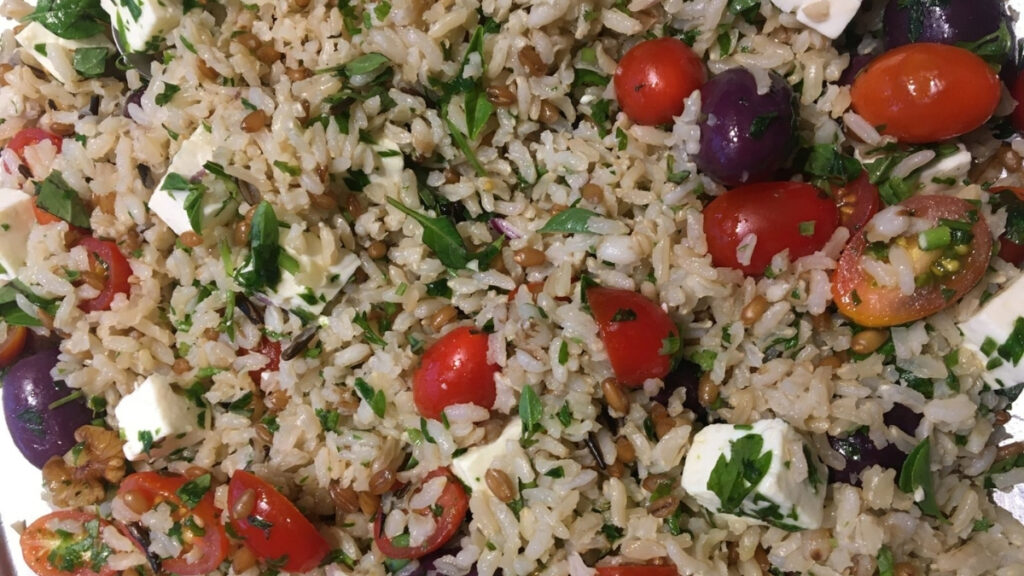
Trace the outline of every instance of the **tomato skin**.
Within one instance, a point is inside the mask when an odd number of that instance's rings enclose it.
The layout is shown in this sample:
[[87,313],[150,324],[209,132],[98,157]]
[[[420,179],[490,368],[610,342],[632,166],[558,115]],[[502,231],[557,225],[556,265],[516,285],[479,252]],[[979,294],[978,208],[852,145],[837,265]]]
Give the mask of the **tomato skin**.
[[90,265],[93,270],[104,272],[104,286],[97,297],[79,303],[79,308],[86,312],[108,310],[116,294],[122,293],[127,294],[130,289],[128,279],[132,273],[131,266],[115,242],[96,239],[90,236],[86,236],[81,239],[78,244],[86,249],[89,255]]
[[676,576],[680,573],[674,565],[648,565],[626,564],[627,565],[603,566],[598,566],[594,568],[599,576]]
[[[1016,243],[1008,238],[1005,233],[999,237],[1000,246],[998,254],[1000,258],[1019,267],[1024,261],[1024,245]],[[996,187],[989,190],[993,194],[997,194],[1004,191],[1012,192],[1015,197],[1024,203],[1024,188],[1008,187]]]
[[413,378],[413,396],[418,410],[426,418],[439,419],[445,407],[453,404],[470,403],[489,409],[493,406],[496,396],[494,375],[498,368],[487,361],[488,334],[475,331],[468,327],[460,327],[447,333],[425,351]]
[[[446,468],[438,468],[426,475],[422,482],[424,483],[438,476],[446,476],[448,482],[436,502],[443,510],[440,516],[436,518],[436,530],[422,545],[414,547],[397,546],[383,534],[383,524],[385,513],[378,511],[374,524],[374,542],[384,555],[396,559],[410,559],[419,558],[439,549],[453,537],[463,523],[469,507],[469,498],[459,480]],[[432,514],[429,509],[422,512]]]
[[60,218],[41,208],[37,205],[36,198],[32,198],[32,207],[36,222],[41,225],[45,225],[62,221]]
[[41,128],[31,128],[25,128],[17,132],[8,143],[6,147],[16,153],[23,163],[25,162],[24,150],[26,147],[33,146],[44,140],[50,140],[59,154],[61,150],[63,139],[59,136]]
[[[747,185],[729,190],[709,203],[704,209],[704,230],[714,266],[734,268],[753,276],[762,275],[774,256],[783,250],[788,249],[791,260],[811,254],[822,248],[839,225],[838,209],[834,201],[809,184],[794,182],[766,182]],[[757,239],[748,265],[741,264],[737,256],[737,249],[749,234],[755,234]],[[813,231],[809,234],[801,232],[801,224],[813,222]]]
[[851,234],[858,232],[879,210],[881,203],[878,187],[871,183],[866,172],[862,172],[859,176],[842,187],[836,190],[835,194],[837,206],[839,210],[840,224],[850,230]]
[[615,92],[621,109],[637,124],[652,125],[667,123],[683,112],[686,98],[695,90],[701,87],[707,79],[706,71],[700,57],[682,41],[671,37],[643,41],[629,50],[620,61],[614,76]]
[[280,369],[280,364],[282,349],[280,341],[272,340],[264,336],[254,351],[268,357],[268,362],[262,368],[248,372],[251,380],[258,386],[261,384],[263,373],[276,372]]
[[94,514],[76,510],[63,510],[50,513],[38,519],[26,528],[20,539],[20,544],[25,562],[38,576],[113,576],[116,571],[104,565],[97,573],[89,567],[83,566],[72,571],[61,570],[51,564],[48,557],[60,539],[55,532],[46,526],[51,520],[75,522],[85,523],[94,520],[98,520],[100,533],[110,523]]
[[[330,550],[330,546],[313,525],[295,506],[292,502],[271,485],[252,473],[240,469],[231,476],[228,494],[229,510],[234,510],[239,499],[245,492],[252,491],[256,498],[251,514],[244,518],[233,517],[230,524],[232,528],[245,542],[255,555],[264,560],[279,560],[284,557],[288,558],[279,568],[291,572],[305,572],[317,567]],[[271,526],[262,528],[252,522],[257,517]]]
[[666,313],[659,305],[640,294],[629,290],[598,287],[587,289],[587,302],[596,321],[611,364],[619,383],[631,387],[640,387],[648,378],[663,378],[671,371],[672,355],[661,353],[667,338],[678,337],[678,329]]
[[7,337],[0,344],[0,368],[5,368],[14,363],[24,349],[26,345],[28,337],[28,329],[23,326],[14,326],[8,325]]
[[998,76],[981,58],[967,50],[946,44],[917,43],[905,45],[889,51],[872,61],[854,81],[851,91],[853,109],[874,126],[883,126],[882,133],[894,136],[901,142],[914,143],[936,142],[964,134],[977,128],[990,118],[999,102],[1001,90]]
[[118,496],[122,497],[129,492],[133,492],[151,502],[151,509],[161,502],[167,502],[177,507],[183,513],[198,518],[205,531],[203,535],[194,538],[190,543],[192,547],[198,547],[202,552],[195,563],[189,563],[183,558],[164,558],[161,563],[164,571],[185,576],[193,576],[209,573],[216,569],[227,556],[229,549],[227,534],[219,519],[219,511],[215,508],[212,489],[205,494],[193,508],[188,509],[178,496],[177,491],[188,482],[188,478],[181,476],[166,476],[150,470],[129,475],[122,482],[118,489]]
[[[851,237],[840,258],[833,279],[833,298],[840,312],[858,324],[867,327],[886,327],[910,322],[926,317],[951,305],[977,284],[986,271],[992,251],[992,241],[987,223],[980,216],[971,229],[973,237],[968,254],[960,270],[941,283],[937,282],[918,288],[913,294],[903,295],[898,287],[881,287],[861,268],[860,259],[867,245],[865,234],[857,234]],[[918,215],[936,222],[940,219],[963,220],[975,208],[965,200],[949,196],[929,195],[912,197],[900,204]],[[943,296],[942,288],[954,291],[952,296]]]

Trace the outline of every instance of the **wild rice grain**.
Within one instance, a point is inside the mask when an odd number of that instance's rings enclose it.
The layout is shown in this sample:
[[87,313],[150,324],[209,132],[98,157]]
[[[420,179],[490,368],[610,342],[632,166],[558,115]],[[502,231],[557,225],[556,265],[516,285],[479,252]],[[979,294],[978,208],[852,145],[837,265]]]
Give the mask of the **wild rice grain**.
[[669,516],[675,511],[679,504],[679,498],[669,495],[660,498],[650,503],[646,508],[649,514],[650,514],[656,518],[665,518]]
[[604,192],[601,186],[591,182],[589,182],[581,188],[581,194],[584,199],[590,203],[597,204],[603,201],[604,197]]
[[502,470],[495,468],[489,468],[485,474],[485,480],[489,489],[496,498],[504,503],[510,502],[516,498],[516,488],[508,474]]
[[379,508],[380,502],[380,497],[372,494],[369,492],[358,492],[358,505],[361,512],[367,516],[373,516]]
[[655,402],[650,411],[656,434],[659,439],[663,437],[676,427],[676,420],[670,416],[666,408],[659,403]]
[[269,43],[265,43],[258,48],[255,55],[258,60],[265,64],[271,64],[281,59],[281,53],[275,49],[273,45]]

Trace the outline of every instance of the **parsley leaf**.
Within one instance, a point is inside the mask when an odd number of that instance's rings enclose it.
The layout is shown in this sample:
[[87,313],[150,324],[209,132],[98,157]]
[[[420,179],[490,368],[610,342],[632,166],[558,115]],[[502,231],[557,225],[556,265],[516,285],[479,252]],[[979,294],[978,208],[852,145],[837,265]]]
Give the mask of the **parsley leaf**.
[[73,68],[84,78],[94,78],[102,75],[105,71],[108,52],[106,47],[100,46],[96,47],[84,47],[75,49],[73,54],[72,61]]
[[600,216],[598,214],[587,209],[576,207],[570,207],[558,213],[549,219],[539,230],[540,233],[591,233],[588,225],[591,218]]
[[382,390],[376,390],[371,386],[362,378],[357,378],[354,384],[359,396],[368,403],[375,415],[380,418],[384,417],[386,409],[386,398]]
[[250,252],[242,266],[236,273],[236,280],[249,292],[257,291],[263,288],[274,289],[280,281],[281,271],[278,262],[282,251],[279,244],[279,227],[277,218],[272,206],[268,202],[264,201],[257,206],[253,216],[249,239]]
[[90,213],[76,191],[65,181],[61,172],[54,169],[42,182],[36,182],[38,194],[35,202],[38,207],[71,224],[86,229],[90,228]]
[[177,495],[186,506],[191,509],[196,507],[208,492],[211,486],[211,474],[207,473],[190,480],[175,491]]
[[37,4],[35,10],[22,20],[37,22],[56,35],[69,40],[82,39],[102,33],[106,30],[109,24],[109,17],[101,7],[99,0],[40,0]]
[[540,421],[542,416],[543,406],[541,400],[531,385],[525,385],[520,398],[519,407],[519,414],[522,424],[523,441],[529,441],[541,428]]
[[914,494],[920,489],[922,497],[916,502],[921,511],[933,517],[941,517],[941,513],[936,502],[931,469],[930,448],[930,440],[926,438],[917,445],[907,457],[899,473],[898,484],[900,490],[906,493]]
[[721,454],[711,472],[706,486],[720,498],[722,512],[731,513],[737,512],[747,497],[757,486],[767,473],[772,461],[772,451],[762,453],[763,439],[760,434],[749,434],[731,442],[730,459],[725,454]]

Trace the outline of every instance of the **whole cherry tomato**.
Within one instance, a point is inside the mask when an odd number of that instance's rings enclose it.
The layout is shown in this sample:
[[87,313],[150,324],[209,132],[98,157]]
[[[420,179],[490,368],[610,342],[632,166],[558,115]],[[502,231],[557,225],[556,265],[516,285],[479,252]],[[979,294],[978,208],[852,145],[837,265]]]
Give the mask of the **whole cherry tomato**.
[[625,386],[640,387],[648,378],[664,378],[671,369],[673,353],[678,349],[678,329],[662,308],[641,294],[628,290],[594,287],[586,291],[587,302],[598,325],[601,339],[604,344],[617,380]]
[[835,200],[839,210],[840,224],[850,230],[851,234],[860,230],[871,218],[879,210],[881,202],[877,186],[871,183],[866,172],[862,172],[860,176],[835,191]]
[[166,572],[186,576],[206,574],[214,571],[227,556],[229,549],[227,534],[219,519],[219,513],[214,504],[212,491],[209,483],[210,477],[190,479],[179,475],[167,476],[151,471],[133,473],[125,478],[118,489],[118,497],[125,499],[128,494],[138,501],[146,502],[151,510],[165,502],[170,506],[172,518],[182,526],[182,552],[178,557],[162,559],[161,565]]
[[465,327],[460,327],[445,334],[424,353],[419,366],[413,375],[413,397],[419,413],[428,418],[439,419],[445,407],[453,404],[470,403],[489,409],[493,406],[496,396],[494,377],[497,367],[487,361],[488,335]]
[[990,118],[1000,99],[1001,90],[998,76],[986,62],[968,50],[944,44],[916,43],[902,46],[889,51],[872,61],[854,81],[851,91],[853,109],[884,134],[895,136],[900,142],[915,143],[935,142],[964,134],[979,127]]
[[[459,480],[446,468],[438,468],[426,475],[421,484],[438,477],[445,477],[447,481],[435,505],[427,509],[408,511],[414,514],[434,516],[436,528],[434,532],[419,546],[400,545],[398,537],[391,539],[384,535],[383,528],[385,512],[379,510],[374,525],[374,542],[385,556],[398,559],[410,559],[419,558],[439,549],[455,535],[465,518],[469,507],[469,500],[465,490]],[[409,492],[410,496],[418,491],[418,489]]]
[[749,275],[762,275],[776,254],[788,248],[790,258],[794,259],[811,254],[822,248],[838,227],[839,219],[836,203],[810,184],[794,182],[766,182],[742,186],[728,191],[716,198],[704,208],[704,229],[709,250],[715,266],[735,268]]
[[131,266],[115,242],[96,239],[90,236],[85,236],[79,241],[79,245],[84,247],[88,252],[91,271],[103,279],[103,286],[99,294],[94,298],[79,303],[79,308],[87,312],[108,310],[116,294],[122,293],[127,294],[130,289],[128,279],[132,273]]
[[[230,525],[233,530],[259,558],[274,562],[276,567],[291,572],[305,572],[317,567],[330,550],[330,546],[313,525],[295,506],[292,502],[264,480],[247,471],[239,470],[232,475],[229,483],[228,502],[233,515]],[[251,499],[252,505],[243,517],[233,516],[245,507],[239,501]]]
[[102,530],[111,524],[95,514],[76,510],[63,510],[50,513],[34,521],[21,535],[20,544],[25,562],[38,576],[113,576],[116,572],[106,565],[106,557],[112,550],[102,542]]
[[[840,258],[833,280],[833,298],[841,313],[860,325],[870,327],[886,327],[914,321],[928,316],[951,305],[977,284],[984,274],[992,252],[992,242],[988,225],[973,206],[965,200],[949,196],[930,195],[912,197],[900,204],[917,217],[925,218],[938,225],[940,221],[964,223],[969,226],[970,241],[963,253],[950,257],[957,262],[954,266],[946,267],[949,271],[940,276],[924,275],[913,294],[903,294],[899,286],[881,286],[862,268],[861,257],[872,257],[865,254],[868,244],[864,234],[857,234],[851,237]],[[937,250],[926,252],[916,248],[917,240],[916,234],[908,243],[913,258],[933,260],[943,255]]]
[[620,61],[614,76],[614,85],[617,99],[622,110],[637,124],[653,125],[671,122],[673,117],[682,113],[685,106],[685,99],[705,82],[707,76],[704,66],[698,55],[683,42],[670,36],[639,43],[629,50]]

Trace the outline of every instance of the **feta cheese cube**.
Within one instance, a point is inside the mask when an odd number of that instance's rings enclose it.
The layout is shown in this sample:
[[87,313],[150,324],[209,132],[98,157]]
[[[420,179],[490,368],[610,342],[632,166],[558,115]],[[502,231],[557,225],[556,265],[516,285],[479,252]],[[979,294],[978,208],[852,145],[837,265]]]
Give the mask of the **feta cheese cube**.
[[145,380],[132,392],[121,399],[114,411],[120,429],[125,439],[123,450],[126,457],[130,460],[136,460],[144,456],[153,457],[169,452],[192,432],[197,430],[197,422],[198,410],[189,400],[175,393],[165,376],[155,374]]
[[452,472],[467,486],[474,492],[486,489],[485,475],[494,460],[503,454],[513,450],[520,450],[519,442],[522,431],[522,423],[517,420],[511,420],[506,426],[500,435],[491,443],[471,448],[463,454],[453,459],[451,466]]
[[773,4],[784,12],[791,13],[795,12],[798,21],[827,37],[834,39],[841,35],[858,11],[862,2],[861,0],[772,0]]
[[969,319],[958,326],[963,334],[963,348],[981,357],[986,369],[982,376],[986,383],[997,389],[1015,385],[1024,382],[1024,363],[1021,358],[1024,353],[1024,276],[1017,278],[1000,292],[991,298]]
[[35,220],[32,205],[32,197],[18,189],[0,188],[0,280],[4,281],[13,279],[17,270],[26,264],[28,238]]
[[685,460],[681,481],[683,489],[712,512],[741,516],[759,524],[768,524],[788,530],[815,529],[822,525],[827,482],[827,470],[815,455],[811,446],[800,433],[780,418],[760,421],[748,426],[721,424],[709,425],[696,434]]
[[237,205],[233,188],[235,184],[208,172],[204,167],[210,162],[221,166],[230,154],[216,145],[211,134],[201,126],[183,143],[169,164],[167,172],[156,187],[148,203],[149,208],[178,235],[191,231],[201,234],[202,230],[194,230],[189,217],[188,198],[197,189],[201,195],[198,207],[202,212],[201,221],[204,228],[224,224],[234,216]]
[[178,0],[100,0],[101,7],[110,17],[112,30],[119,37],[122,48],[132,52],[155,52],[164,44],[166,35],[178,26],[183,13],[182,3]]
[[265,294],[268,299],[278,307],[309,316],[320,315],[326,306],[342,289],[361,264],[358,256],[342,248],[332,232],[322,223],[317,231],[304,231],[299,242],[282,241],[282,248],[293,263],[292,269],[283,268],[280,282],[274,290]]
[[22,56],[25,63],[38,65],[58,81],[65,84],[76,81],[80,78],[74,67],[74,54],[76,50],[86,48],[105,48],[108,55],[115,51],[114,45],[102,34],[83,39],[71,40],[58,36],[37,22],[29,22],[14,38],[23,49]]

